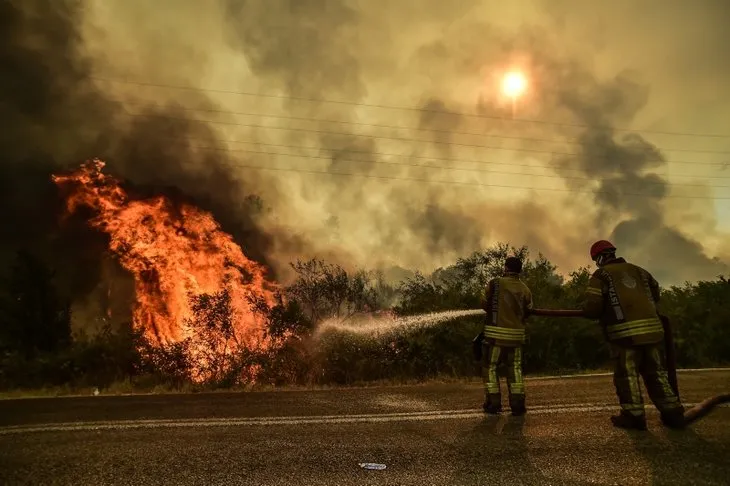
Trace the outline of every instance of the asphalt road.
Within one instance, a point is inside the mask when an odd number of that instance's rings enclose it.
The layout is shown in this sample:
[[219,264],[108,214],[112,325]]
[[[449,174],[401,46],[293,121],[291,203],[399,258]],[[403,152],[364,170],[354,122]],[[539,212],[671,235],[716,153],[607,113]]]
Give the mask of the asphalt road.
[[[479,410],[483,397],[480,385],[433,385],[316,391],[32,399],[0,401],[0,484],[146,484],[357,485],[394,485],[627,484],[730,485],[730,408],[724,407],[683,432],[664,430],[652,408],[648,408],[649,432],[628,432],[611,428],[608,416],[617,411],[610,376],[528,380],[528,416],[485,417]],[[680,382],[684,402],[693,403],[730,387],[730,371],[681,373]],[[363,461],[387,464],[386,470],[364,470],[357,465]]]

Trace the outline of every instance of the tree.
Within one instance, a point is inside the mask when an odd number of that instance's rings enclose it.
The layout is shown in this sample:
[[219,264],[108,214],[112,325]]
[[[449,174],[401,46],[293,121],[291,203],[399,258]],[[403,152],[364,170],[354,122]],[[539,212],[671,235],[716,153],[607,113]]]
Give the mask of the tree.
[[461,277],[467,282],[472,291],[477,293],[482,291],[490,280],[502,274],[505,261],[508,256],[516,256],[524,261],[529,257],[529,252],[526,246],[516,248],[504,243],[499,243],[492,248],[475,252],[465,258],[458,258],[456,263],[453,268],[457,269],[460,273]]
[[527,247],[516,248],[502,243],[492,248],[472,253],[469,257],[459,258],[455,264],[446,268],[439,268],[428,277],[418,272],[415,276],[404,281],[399,288],[401,300],[395,311],[402,315],[458,309],[474,309],[479,307],[481,295],[490,280],[502,274],[506,258],[511,255],[526,259],[529,253]]
[[661,291],[660,309],[670,318],[674,332],[677,358],[679,364],[685,366],[708,366],[730,362],[730,305],[730,281],[721,275],[716,281],[701,281],[694,284],[686,283],[683,287],[674,286]]
[[338,265],[328,264],[316,258],[305,262],[299,260],[291,265],[297,274],[297,280],[286,289],[289,297],[297,300],[310,321],[315,324],[327,318],[333,318],[344,320],[350,317],[356,313],[374,311],[377,307],[377,297],[369,274],[363,271],[359,271],[351,275]]
[[[250,294],[248,306],[265,323],[265,334],[272,346],[253,352],[241,348],[234,324],[232,297],[228,290],[191,297],[193,314],[187,323],[194,335],[183,342],[162,346],[148,341],[137,331],[122,335],[106,333],[93,340],[78,339],[69,349],[69,312],[53,285],[53,272],[29,254],[19,254],[6,287],[0,331],[0,386],[40,386],[51,383],[107,383],[128,376],[150,375],[154,379],[180,386],[195,377],[204,377],[208,385],[227,386],[240,383],[255,370],[257,381],[274,385],[318,383],[353,383],[382,379],[427,379],[441,375],[462,377],[474,374],[470,343],[484,323],[482,314],[418,328],[397,327],[376,333],[340,331],[336,326],[313,332],[324,319],[346,319],[386,308],[401,316],[478,307],[480,295],[489,280],[501,274],[506,256],[516,254],[524,259],[522,278],[532,290],[536,307],[576,308],[582,299],[592,271],[583,267],[562,278],[543,254],[531,259],[528,249],[501,244],[474,253],[428,275],[417,273],[396,287],[386,284],[381,273],[364,271],[348,272],[341,267],[315,259],[293,263],[298,278],[271,302]],[[670,317],[675,329],[678,360],[681,366],[710,366],[730,363],[730,280],[723,277],[662,290],[661,311]],[[601,329],[593,320],[532,317],[528,320],[528,338],[524,355],[526,372],[598,368],[607,365],[609,348]],[[383,316],[374,313],[368,317],[377,320]]]
[[233,355],[240,350],[240,345],[234,324],[234,313],[230,293],[228,287],[216,292],[189,296],[192,306],[193,317],[186,320],[186,324],[194,333],[190,344],[191,357],[196,365],[196,374],[208,382],[215,383],[223,379],[224,375],[231,370]]

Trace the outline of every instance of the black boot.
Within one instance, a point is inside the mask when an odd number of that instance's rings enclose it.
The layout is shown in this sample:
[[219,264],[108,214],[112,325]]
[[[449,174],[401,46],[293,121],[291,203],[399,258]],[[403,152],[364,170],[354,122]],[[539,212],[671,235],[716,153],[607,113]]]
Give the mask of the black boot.
[[499,414],[502,412],[501,395],[499,394],[488,394],[485,402],[483,405],[483,409],[485,413],[490,414]]
[[636,416],[624,413],[611,417],[611,421],[614,426],[619,428],[626,429],[643,430],[647,430],[646,420],[645,416]]
[[525,394],[510,395],[510,405],[511,411],[513,416],[521,416],[526,413],[525,398]]
[[686,423],[684,417],[684,412],[683,408],[677,408],[669,411],[662,411],[660,415],[662,423],[667,427],[673,429],[678,430],[686,428]]

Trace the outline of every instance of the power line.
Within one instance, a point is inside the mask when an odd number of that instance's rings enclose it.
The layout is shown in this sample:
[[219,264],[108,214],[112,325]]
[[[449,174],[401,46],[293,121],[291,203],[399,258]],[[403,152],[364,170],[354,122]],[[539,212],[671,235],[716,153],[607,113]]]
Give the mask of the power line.
[[[195,122],[200,122],[223,125],[240,126],[250,128],[261,128],[275,130],[293,131],[341,136],[368,138],[375,139],[408,142],[429,143],[441,145],[496,150],[549,154],[554,155],[577,156],[581,156],[581,154],[576,153],[549,151],[545,150],[522,148],[512,148],[461,143],[414,139],[405,137],[396,137],[340,132],[308,128],[292,127],[280,127],[256,124],[249,124],[171,116],[159,114],[146,114],[132,113],[126,112],[126,116],[146,118],[158,118],[182,121]],[[728,166],[728,163],[713,163],[694,161],[668,161],[656,159],[657,160],[647,160],[647,162],[662,162],[687,165],[723,166]],[[601,156],[602,160],[609,157]]]
[[[277,168],[256,166],[228,161],[223,161],[221,165],[257,170],[283,172],[291,172],[309,174],[318,174],[334,176],[346,176],[372,178],[386,180],[396,180],[425,183],[465,185],[487,187],[543,191],[592,194],[604,194],[617,195],[608,191],[579,191],[568,189],[505,185],[463,181],[424,179],[420,178],[389,176],[380,176],[364,174],[308,170],[289,168]],[[319,157],[296,154],[285,154],[270,152],[263,152],[217,147],[189,146],[189,148],[207,150],[258,153],[268,155],[279,155],[303,158],[318,158],[331,160],[331,157]],[[462,170],[469,171],[469,169],[435,166],[425,166],[417,164],[404,164],[387,162],[341,159],[345,161],[392,165],[410,165],[417,167],[450,170]],[[730,200],[730,197],[686,196],[666,195],[661,198],[720,200]],[[503,174],[551,177],[559,177],[559,176],[505,172]],[[621,196],[649,197],[655,197],[647,194],[629,193],[622,193]],[[560,177],[561,179],[574,179],[590,181],[596,181],[592,178]],[[715,187],[724,188],[729,186],[711,186],[687,184],[687,186],[699,186],[711,188]],[[187,138],[175,137],[166,137],[175,140],[187,140]],[[261,144],[264,145],[279,146],[275,144]],[[478,172],[493,172],[491,171],[484,171],[472,170]],[[239,142],[243,143],[258,143],[256,142]],[[317,148],[315,147],[300,147],[304,148]],[[290,147],[283,144],[282,147]]]
[[604,129],[626,132],[639,133],[647,133],[678,136],[714,138],[730,138],[730,135],[718,134],[707,134],[684,132],[675,132],[652,130],[641,130],[603,126],[557,122],[546,120],[541,120],[514,118],[458,112],[450,112],[442,110],[402,106],[372,104],[342,100],[336,100],[300,97],[285,95],[277,95],[258,93],[186,86],[179,86],[130,80],[115,79],[98,76],[91,76],[90,79],[113,83],[201,92],[229,94],[266,98],[283,99],[322,103],[329,103],[365,107],[422,112],[486,119],[514,122],[531,123],[558,126],[581,128]]
[[[282,172],[288,172],[334,176],[360,177],[384,180],[395,180],[424,183],[448,184],[486,187],[558,192],[594,194],[602,194],[617,195],[608,191],[577,191],[568,189],[502,185],[465,181],[439,180],[415,178],[391,176],[381,176],[369,174],[307,170],[288,168],[254,166],[245,164],[229,163],[225,164],[231,166],[256,170]],[[685,196],[673,195],[667,195],[660,198],[693,199],[730,200],[730,197]],[[649,197],[656,197],[647,194],[627,193],[621,193],[620,196]]]
[[[492,165],[515,167],[529,167],[541,169],[556,169],[555,167],[530,164],[478,160],[417,155],[388,153],[373,151],[362,151],[338,148],[337,150],[344,153],[363,154],[377,156],[386,156],[450,162],[458,162],[471,163],[491,166]],[[230,143],[256,145],[280,148],[286,148],[316,150],[322,150],[321,147],[266,143],[256,141],[223,139],[222,141]],[[683,174],[674,174],[672,178],[684,178],[722,180],[730,179],[730,176],[707,176]],[[578,168],[560,167],[559,169],[563,171],[580,172],[586,172]],[[192,137],[188,137],[187,140],[194,140],[205,141],[207,140]],[[513,173],[520,175],[538,175],[533,173]],[[176,137],[169,137],[172,139],[183,140],[182,138]],[[239,149],[229,149],[232,151],[242,151]],[[659,175],[668,176],[668,174],[656,174]],[[333,156],[326,157],[331,160]],[[591,178],[585,178],[588,180],[594,180]]]
[[[534,164],[526,164],[518,162],[503,162],[432,156],[359,150],[338,147],[337,148],[326,149],[343,153],[358,154],[373,156],[393,157],[448,162],[459,162],[492,166],[522,167],[555,170],[557,167]],[[281,144],[268,143],[254,140],[224,139],[215,140],[228,143],[303,150],[314,150],[323,151],[322,147],[312,146]],[[196,149],[205,149],[234,152],[268,154],[268,155],[305,156],[301,154],[288,154],[277,152],[263,152],[240,149],[231,149],[227,148],[195,146]],[[671,179],[697,179],[728,180],[730,176],[719,176],[680,174],[673,174]],[[209,142],[209,139],[190,136],[182,137],[158,135],[156,137],[179,141],[190,141]],[[671,184],[676,185],[683,185],[701,187],[719,188],[730,187],[704,184]],[[560,171],[585,173],[583,169],[567,167],[558,167]],[[501,172],[507,174],[530,176],[540,176],[542,175],[529,172]],[[438,167],[447,170],[469,170],[468,168],[448,167]],[[350,161],[358,161],[374,163],[381,163],[374,160],[353,159]],[[593,180],[593,178],[561,177],[562,178]],[[668,177],[670,174],[653,172],[657,175]],[[413,167],[430,167],[425,165],[414,164]],[[332,155],[323,158],[332,159]],[[486,172],[499,172],[495,171],[482,171]]]
[[[327,119],[258,113],[245,112],[208,108],[196,108],[177,106],[175,108],[185,111],[213,113],[228,115],[235,115],[312,122],[332,123],[355,126],[408,130],[471,136],[533,142],[581,145],[578,141],[567,139],[551,139],[502,135],[479,132],[468,132],[430,128],[412,127],[400,125],[390,125]],[[730,155],[730,151],[703,150],[691,149],[657,147],[658,150],[665,152],[674,152],[697,153],[725,155]],[[122,105],[126,104],[147,106],[153,106],[157,108],[165,108],[164,105],[152,102],[109,100]]]
[[[351,162],[367,164],[386,165],[410,167],[441,170],[508,175],[514,175],[530,177],[536,177],[553,178],[565,180],[595,181],[594,178],[586,177],[564,176],[549,174],[537,174],[510,172],[494,170],[428,165],[400,162],[354,159],[339,159],[333,160],[332,156],[321,156],[249,150],[199,146],[189,146],[193,149],[199,149],[232,152],[237,152],[253,154],[282,156],[306,159],[315,159],[333,162]],[[645,182],[646,185],[656,185],[678,187],[730,188],[730,185],[685,184],[672,184],[663,181],[661,182]]]

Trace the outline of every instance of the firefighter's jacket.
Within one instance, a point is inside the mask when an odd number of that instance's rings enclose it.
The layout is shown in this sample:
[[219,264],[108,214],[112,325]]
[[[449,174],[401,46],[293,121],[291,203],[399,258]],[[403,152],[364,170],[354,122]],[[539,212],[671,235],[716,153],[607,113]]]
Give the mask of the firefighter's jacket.
[[484,331],[485,340],[498,346],[511,347],[521,346],[525,341],[526,320],[533,307],[533,303],[531,291],[520,279],[518,274],[507,273],[502,277],[491,279],[482,298],[482,307],[487,313],[487,319]]
[[597,270],[591,277],[586,290],[582,307],[587,318],[599,319],[608,340],[619,345],[639,345],[660,343],[663,338],[663,327],[657,311],[656,304],[659,300],[659,285],[652,275],[641,267],[628,263],[622,258],[617,258]]

